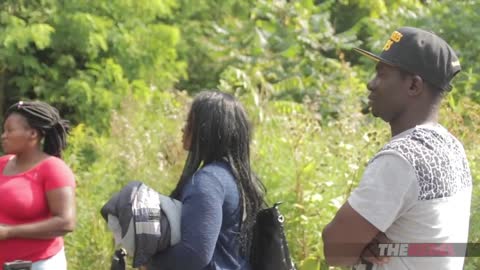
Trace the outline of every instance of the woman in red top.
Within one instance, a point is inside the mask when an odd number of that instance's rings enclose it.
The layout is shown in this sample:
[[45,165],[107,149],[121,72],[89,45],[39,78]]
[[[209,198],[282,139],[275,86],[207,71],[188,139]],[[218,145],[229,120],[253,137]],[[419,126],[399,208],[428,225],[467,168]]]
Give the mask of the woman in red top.
[[66,145],[66,139],[68,131],[68,122],[60,118],[58,111],[46,103],[37,101],[25,102],[20,101],[9,108],[5,114],[5,118],[1,140],[3,150],[7,155],[0,157],[0,268],[7,262],[18,260],[33,261],[32,269],[66,270],[66,260],[64,252],[62,236],[74,230],[75,222],[75,182],[73,173],[61,158],[61,154]]

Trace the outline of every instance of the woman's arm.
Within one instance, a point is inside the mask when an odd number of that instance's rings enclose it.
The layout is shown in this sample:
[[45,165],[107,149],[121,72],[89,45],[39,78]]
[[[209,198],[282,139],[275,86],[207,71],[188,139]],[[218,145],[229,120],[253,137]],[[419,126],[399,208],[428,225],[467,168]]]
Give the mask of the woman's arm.
[[213,174],[203,171],[196,173],[194,179],[185,190],[185,194],[182,207],[181,226],[181,241],[176,245],[163,252],[159,253],[153,257],[148,267],[149,270],[168,270],[172,269],[193,270],[203,269],[211,261],[222,224],[222,207],[224,199],[224,190],[222,184]]
[[73,231],[75,227],[76,212],[75,205],[75,189],[71,186],[54,189],[46,192],[46,195],[51,217],[45,220],[37,222],[17,225],[0,225],[0,240],[11,238],[25,238],[48,239],[64,235],[69,232]]

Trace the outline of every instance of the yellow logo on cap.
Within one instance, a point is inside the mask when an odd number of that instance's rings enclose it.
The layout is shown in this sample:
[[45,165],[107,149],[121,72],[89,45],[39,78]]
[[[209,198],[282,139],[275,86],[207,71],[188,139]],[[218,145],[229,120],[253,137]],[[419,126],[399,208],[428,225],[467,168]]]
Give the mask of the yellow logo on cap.
[[383,51],[388,51],[393,43],[398,43],[401,39],[403,36],[400,32],[396,31],[394,31],[391,36],[389,40],[386,43],[383,48]]

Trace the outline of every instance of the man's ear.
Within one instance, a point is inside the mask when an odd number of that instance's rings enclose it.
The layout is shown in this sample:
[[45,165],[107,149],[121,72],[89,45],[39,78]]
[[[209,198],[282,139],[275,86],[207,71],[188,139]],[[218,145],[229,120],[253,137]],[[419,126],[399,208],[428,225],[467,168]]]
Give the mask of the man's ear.
[[417,96],[421,94],[424,90],[424,82],[422,78],[418,75],[413,75],[411,78],[411,83],[409,88],[408,93],[410,96]]

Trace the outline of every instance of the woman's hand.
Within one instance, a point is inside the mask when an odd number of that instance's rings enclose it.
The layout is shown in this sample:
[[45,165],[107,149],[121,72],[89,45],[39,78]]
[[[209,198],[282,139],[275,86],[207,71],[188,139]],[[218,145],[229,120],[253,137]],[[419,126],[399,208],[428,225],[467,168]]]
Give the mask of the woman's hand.
[[0,240],[4,240],[9,238],[10,232],[10,230],[11,226],[2,224],[0,224]]

